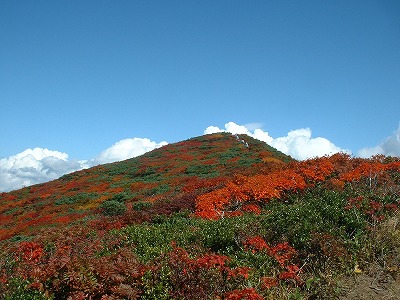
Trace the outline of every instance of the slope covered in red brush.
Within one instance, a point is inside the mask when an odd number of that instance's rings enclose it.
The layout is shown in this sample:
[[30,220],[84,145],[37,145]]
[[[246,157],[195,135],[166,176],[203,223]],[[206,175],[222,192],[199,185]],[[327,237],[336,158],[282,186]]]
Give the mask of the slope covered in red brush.
[[138,157],[119,162],[98,166],[66,175],[55,181],[24,188],[20,190],[0,194],[0,239],[6,239],[19,234],[33,234],[41,227],[52,226],[62,226],[83,218],[91,218],[99,213],[107,215],[120,215],[135,207],[147,207],[150,202],[157,208],[159,213],[168,213],[185,209],[194,210],[196,196],[222,186],[237,175],[248,176],[258,174],[267,174],[274,170],[279,169],[292,159],[264,143],[244,135],[233,135],[225,133],[219,133],[194,138],[162,147]]
[[[5,300],[18,299],[52,300],[57,299],[140,299],[144,300],[203,299],[359,299],[358,295],[350,298],[343,292],[355,290],[366,295],[364,299],[379,299],[370,294],[372,284],[380,282],[379,290],[387,297],[400,297],[395,283],[399,275],[400,243],[400,158],[378,156],[367,159],[353,158],[346,154],[296,161],[261,142],[248,137],[220,133],[195,138],[163,147],[136,158],[100,166],[66,175],[55,181],[1,194],[0,237],[0,293]],[[353,278],[356,282],[367,282],[365,292],[351,284]],[[363,276],[363,280],[358,281],[354,276]]]

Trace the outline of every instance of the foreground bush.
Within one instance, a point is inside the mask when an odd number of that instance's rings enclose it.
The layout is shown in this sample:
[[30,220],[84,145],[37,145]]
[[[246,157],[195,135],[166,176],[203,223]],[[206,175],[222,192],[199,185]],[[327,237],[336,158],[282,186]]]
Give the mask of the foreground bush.
[[103,214],[65,227],[43,230],[34,237],[22,236],[2,242],[0,258],[0,293],[4,299],[247,299],[334,299],[343,296],[342,284],[347,279],[377,270],[386,276],[397,277],[400,253],[400,220],[398,210],[400,199],[399,161],[378,157],[368,160],[352,160],[343,154],[331,157],[290,164],[275,171],[274,175],[241,175],[214,187],[201,185],[202,194],[197,194],[198,182],[184,186],[191,192],[172,199],[160,199],[150,202],[125,203],[131,195],[118,193],[105,199],[100,206]]

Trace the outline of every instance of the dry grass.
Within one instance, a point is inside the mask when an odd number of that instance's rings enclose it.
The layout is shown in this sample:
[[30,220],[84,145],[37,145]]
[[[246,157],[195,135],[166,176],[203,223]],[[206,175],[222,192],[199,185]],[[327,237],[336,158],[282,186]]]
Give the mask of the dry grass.
[[342,288],[347,293],[340,299],[359,300],[391,300],[400,299],[400,213],[399,211],[385,221],[378,225],[374,223],[371,228],[371,233],[369,238],[360,252],[359,259],[360,268],[359,272],[355,272],[353,276],[347,277],[342,281]]

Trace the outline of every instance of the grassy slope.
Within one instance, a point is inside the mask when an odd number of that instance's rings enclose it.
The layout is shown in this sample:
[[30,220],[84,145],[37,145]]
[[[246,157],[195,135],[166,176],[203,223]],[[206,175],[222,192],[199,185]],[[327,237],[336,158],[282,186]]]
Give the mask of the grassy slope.
[[[379,157],[368,160],[351,158],[342,154],[298,163],[262,143],[245,136],[239,138],[226,134],[216,134],[192,139],[155,150],[139,158],[102,166],[68,175],[54,182],[1,195],[8,207],[3,210],[3,230],[22,229],[13,233],[31,233],[22,224],[52,214],[50,219],[35,223],[40,227],[53,226],[52,230],[41,231],[33,239],[21,234],[3,242],[0,260],[0,291],[6,299],[101,299],[333,299],[348,296],[374,299],[367,292],[372,288],[385,292],[381,297],[399,296],[395,280],[400,264],[400,232],[398,208],[400,200],[400,163],[398,159]],[[365,287],[357,286],[355,295],[347,293],[354,287],[348,284],[352,278],[371,279]],[[87,217],[69,226],[56,226],[61,213],[66,215],[65,225],[76,215]],[[36,209],[43,214],[23,221],[18,213]],[[16,217],[19,222],[8,220],[8,215]],[[250,149],[240,140],[245,139]]]

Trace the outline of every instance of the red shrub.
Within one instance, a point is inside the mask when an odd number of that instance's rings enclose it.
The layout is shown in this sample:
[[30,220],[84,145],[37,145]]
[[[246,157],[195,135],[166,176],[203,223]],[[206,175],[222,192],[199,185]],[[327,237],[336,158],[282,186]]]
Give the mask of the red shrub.
[[226,299],[229,300],[264,300],[264,298],[260,295],[258,294],[254,288],[246,288],[248,289],[239,290],[235,290],[227,293],[226,295]]

